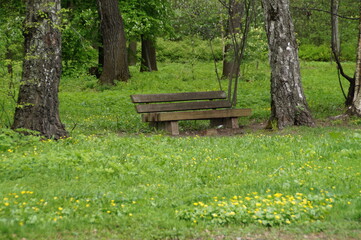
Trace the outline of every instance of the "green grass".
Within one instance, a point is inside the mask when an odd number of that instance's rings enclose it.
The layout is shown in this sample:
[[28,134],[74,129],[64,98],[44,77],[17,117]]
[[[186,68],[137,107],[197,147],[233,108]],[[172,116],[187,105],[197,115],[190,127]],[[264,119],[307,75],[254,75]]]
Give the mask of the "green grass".
[[[160,64],[160,72],[139,74],[136,68],[132,68],[132,79],[127,83],[119,83],[116,87],[106,88],[97,86],[94,78],[87,76],[77,78],[68,76],[63,78],[60,93],[60,105],[61,118],[71,133],[71,138],[55,141],[41,141],[35,137],[27,137],[16,134],[2,126],[0,133],[0,239],[215,239],[224,236],[228,239],[243,237],[273,239],[303,239],[297,236],[318,236],[340,239],[357,239],[361,237],[361,168],[359,163],[361,135],[360,119],[351,119],[348,124],[338,121],[331,122],[330,126],[313,128],[289,128],[280,132],[254,131],[246,130],[247,135],[203,137],[199,136],[171,137],[150,128],[141,121],[128,95],[139,93],[151,93],[217,90],[218,86],[212,63],[197,62],[194,66],[183,64]],[[303,84],[311,108],[318,121],[325,121],[329,117],[343,113],[343,101],[337,81],[335,66],[328,63],[302,63]],[[239,120],[243,126],[266,121],[269,114],[269,78],[267,65],[260,64],[257,70],[251,63],[244,71],[244,76],[240,84],[239,107],[251,107],[254,113],[251,118]],[[182,131],[203,129],[207,126],[205,121],[181,122]],[[350,72],[355,64],[349,63],[346,67]],[[1,122],[6,124],[7,119],[2,117]]]

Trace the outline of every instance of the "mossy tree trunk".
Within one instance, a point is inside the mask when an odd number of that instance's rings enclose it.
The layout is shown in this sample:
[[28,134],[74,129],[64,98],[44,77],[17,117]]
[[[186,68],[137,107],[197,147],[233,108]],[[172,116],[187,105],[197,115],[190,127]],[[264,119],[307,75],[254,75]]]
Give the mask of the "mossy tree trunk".
[[278,128],[281,129],[288,126],[301,125],[313,126],[314,122],[309,109],[302,87],[297,47],[292,20],[290,15],[289,6],[289,0],[263,0],[263,6],[265,15],[266,31],[268,39],[269,51],[269,57],[271,69],[271,112],[270,123],[276,122]]
[[61,44],[60,21],[59,12],[61,8],[60,4],[60,0],[28,0],[26,6],[26,16],[24,28],[25,46],[25,57],[23,63],[23,74],[18,97],[18,104],[15,111],[14,122],[11,128],[16,129],[22,128],[37,131],[44,137],[57,139],[67,136],[68,134],[60,120],[59,113],[58,89],[61,75]]
[[127,81],[130,77],[128,65],[127,52],[126,41],[123,22],[119,9],[118,4],[118,0],[98,0],[98,4],[101,21],[101,29],[103,44],[104,56],[102,73],[100,77],[99,82],[102,84],[115,85],[115,80],[122,81]]

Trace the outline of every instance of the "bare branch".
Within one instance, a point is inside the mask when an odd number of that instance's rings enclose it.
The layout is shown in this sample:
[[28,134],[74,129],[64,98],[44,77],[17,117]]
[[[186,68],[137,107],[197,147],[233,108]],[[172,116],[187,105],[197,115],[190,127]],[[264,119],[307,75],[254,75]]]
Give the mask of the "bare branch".
[[294,7],[296,6],[292,7],[294,9],[306,11],[315,11],[327,13],[331,15],[334,15],[341,18],[351,20],[359,20],[359,18],[349,17],[333,13],[329,11],[321,9],[316,8],[300,7]]

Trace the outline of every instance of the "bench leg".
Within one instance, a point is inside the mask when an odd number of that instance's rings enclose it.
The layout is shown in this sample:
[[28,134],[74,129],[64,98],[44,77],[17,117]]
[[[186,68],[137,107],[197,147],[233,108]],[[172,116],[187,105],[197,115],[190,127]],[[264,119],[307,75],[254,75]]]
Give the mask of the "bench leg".
[[210,126],[212,127],[216,127],[222,125],[226,128],[239,128],[238,122],[238,118],[236,117],[232,117],[234,118],[225,118],[215,119],[211,119]]
[[179,135],[179,128],[178,121],[169,121],[165,122],[150,122],[150,126],[155,128],[158,129],[164,130],[168,132],[172,135],[174,136]]
[[164,125],[164,129],[172,135],[174,136],[179,135],[179,128],[178,121],[171,121],[167,122],[164,122],[165,126]]

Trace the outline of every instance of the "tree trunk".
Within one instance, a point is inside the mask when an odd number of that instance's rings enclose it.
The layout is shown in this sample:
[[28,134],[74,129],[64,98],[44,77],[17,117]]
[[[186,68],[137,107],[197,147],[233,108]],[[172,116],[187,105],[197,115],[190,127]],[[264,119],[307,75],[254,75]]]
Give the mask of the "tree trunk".
[[5,56],[6,60],[9,60],[9,64],[8,62],[7,67],[8,74],[12,75],[13,73],[13,64],[12,66],[13,60],[13,52],[9,49],[8,45],[6,48],[6,52]]
[[[340,37],[339,32],[339,23],[338,16],[339,4],[339,0],[331,0],[331,46],[334,58],[337,64],[338,68],[339,74],[341,73],[343,76],[343,70],[340,69],[341,67],[340,57],[341,53]],[[351,106],[353,101],[355,88],[355,83],[354,79],[347,77],[348,80],[350,85],[349,86],[347,96],[345,96],[346,100],[345,101],[345,105],[347,106]],[[343,89],[340,90],[344,91]]]
[[156,53],[155,44],[153,40],[149,39],[142,35],[141,38],[141,54],[142,52],[141,66],[140,70],[141,72],[148,71],[158,71],[157,66],[156,57]]
[[25,57],[23,63],[23,74],[18,99],[18,104],[15,111],[14,122],[11,128],[16,129],[22,128],[37,131],[44,137],[57,139],[67,136],[68,134],[60,120],[58,108],[59,104],[58,97],[58,90],[61,74],[61,34],[59,28],[60,23],[59,12],[61,7],[60,0],[28,0],[26,5],[27,11],[24,27],[25,47]]
[[137,42],[135,41],[130,41],[128,47],[128,62],[129,66],[133,66],[136,65],[137,61]]
[[302,125],[313,126],[314,122],[307,104],[303,90],[301,80],[297,46],[294,31],[294,29],[289,9],[289,0],[263,0],[263,5],[265,14],[266,30],[270,54],[269,57],[271,69],[271,115],[269,123],[272,126],[275,121],[278,128],[281,129],[288,126],[297,125]]
[[239,67],[237,62],[235,58],[236,58],[235,54],[239,55],[239,47],[240,43],[235,43],[240,39],[236,35],[240,34],[242,27],[242,18],[244,14],[244,4],[239,0],[229,0],[229,7],[228,14],[229,16],[227,29],[225,35],[227,42],[224,47],[223,66],[222,78],[235,77],[239,75]]
[[337,54],[337,57],[340,57],[340,44],[339,27],[339,23],[337,13],[338,15],[339,4],[339,0],[331,0],[331,28],[332,32],[331,45],[333,52]]
[[360,7],[360,13],[359,32],[359,36],[357,52],[356,69],[355,76],[355,80],[354,99],[349,112],[354,115],[361,117],[361,4]]
[[101,84],[115,85],[115,80],[123,81],[127,81],[130,77],[128,65],[127,54],[126,41],[122,17],[121,17],[119,9],[117,0],[98,0],[98,4],[101,21],[101,29],[103,42],[104,56],[104,61],[103,70],[99,80]]

